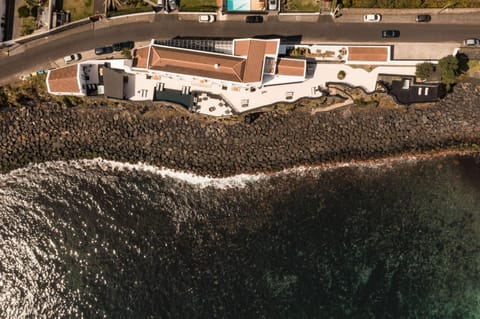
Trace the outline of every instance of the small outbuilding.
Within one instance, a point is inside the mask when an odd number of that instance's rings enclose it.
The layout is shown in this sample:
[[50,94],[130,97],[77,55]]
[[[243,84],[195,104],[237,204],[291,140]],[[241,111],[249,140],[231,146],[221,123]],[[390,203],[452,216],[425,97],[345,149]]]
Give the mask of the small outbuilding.
[[427,102],[433,102],[437,101],[445,95],[444,87],[441,83],[437,83],[415,82],[415,77],[404,77],[399,80],[394,80],[392,81],[390,93],[395,96],[398,101],[403,104],[407,104]]

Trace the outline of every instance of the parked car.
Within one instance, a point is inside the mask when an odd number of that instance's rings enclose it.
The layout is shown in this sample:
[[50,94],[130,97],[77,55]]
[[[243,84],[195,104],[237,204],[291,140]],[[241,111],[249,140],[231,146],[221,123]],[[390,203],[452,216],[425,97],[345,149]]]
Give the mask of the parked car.
[[427,14],[423,14],[421,15],[417,15],[416,20],[416,22],[429,22],[431,20],[431,16]]
[[383,38],[398,38],[400,35],[400,31],[396,30],[385,30],[381,32],[382,39]]
[[469,38],[464,40],[464,45],[467,46],[479,46],[480,44],[480,40],[475,38]]
[[66,64],[71,63],[75,61],[81,60],[82,57],[80,53],[76,53],[76,54],[69,55],[64,57],[64,61]]
[[365,14],[363,18],[364,22],[380,22],[381,20],[381,15],[379,14],[367,14],[366,16]]
[[277,10],[277,0],[268,0],[268,10]]
[[198,21],[201,23],[210,23],[215,22],[215,16],[213,15],[201,15],[200,17],[199,15]]
[[126,42],[122,42],[114,43],[112,46],[114,51],[120,51],[123,49],[129,49],[129,50],[133,49],[134,45],[134,41],[124,41]]
[[261,16],[247,16],[245,21],[247,22],[245,23],[262,23],[263,21],[263,17]]
[[176,10],[177,9],[177,5],[175,0],[168,0],[168,6],[170,11]]
[[112,46],[107,46],[105,47],[96,48],[95,50],[95,54],[98,55],[113,53],[113,51],[114,51]]

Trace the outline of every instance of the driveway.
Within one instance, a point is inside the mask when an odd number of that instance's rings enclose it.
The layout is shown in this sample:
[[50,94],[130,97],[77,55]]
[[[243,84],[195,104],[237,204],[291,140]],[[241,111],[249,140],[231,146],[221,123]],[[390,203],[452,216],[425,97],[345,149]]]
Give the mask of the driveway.
[[100,14],[104,13],[105,9],[104,8],[104,1],[102,0],[94,0],[94,13],[96,14]]

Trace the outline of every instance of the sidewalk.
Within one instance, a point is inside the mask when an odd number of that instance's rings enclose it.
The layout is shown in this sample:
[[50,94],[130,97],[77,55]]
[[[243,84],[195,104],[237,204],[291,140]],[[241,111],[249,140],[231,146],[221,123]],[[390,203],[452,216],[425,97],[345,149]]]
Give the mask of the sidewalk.
[[21,30],[22,24],[21,19],[18,14],[18,8],[26,4],[24,0],[15,0],[14,13],[13,22],[13,26],[12,39],[16,39],[16,38],[20,37]]
[[340,10],[341,16],[333,20],[336,22],[343,23],[358,23],[363,22],[363,16],[367,14],[377,13],[382,15],[382,19],[380,23],[416,23],[415,19],[418,14],[429,14],[432,18],[429,24],[475,24],[480,25],[480,8],[450,9],[440,10],[442,9],[380,9],[376,8],[360,9],[347,8]]

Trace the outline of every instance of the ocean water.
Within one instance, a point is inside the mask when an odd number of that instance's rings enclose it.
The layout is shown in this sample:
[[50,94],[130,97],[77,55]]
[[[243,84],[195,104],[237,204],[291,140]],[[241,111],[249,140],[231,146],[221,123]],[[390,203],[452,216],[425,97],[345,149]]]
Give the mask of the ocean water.
[[462,156],[453,155],[431,159],[390,161],[373,165],[342,165],[326,168],[294,169],[270,175],[240,176],[222,179],[214,179],[138,165],[92,160],[37,164],[0,176],[0,318],[459,318],[480,318],[480,161],[477,155]]

